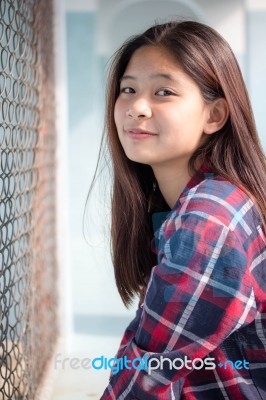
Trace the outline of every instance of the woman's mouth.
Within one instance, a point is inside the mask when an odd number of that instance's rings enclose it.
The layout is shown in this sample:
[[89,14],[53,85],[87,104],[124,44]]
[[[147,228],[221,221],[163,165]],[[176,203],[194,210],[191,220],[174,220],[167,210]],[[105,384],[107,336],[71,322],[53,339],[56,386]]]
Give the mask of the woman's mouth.
[[157,136],[157,134],[146,130],[136,129],[126,129],[125,131],[128,136],[135,139],[141,139],[150,138],[156,136]]

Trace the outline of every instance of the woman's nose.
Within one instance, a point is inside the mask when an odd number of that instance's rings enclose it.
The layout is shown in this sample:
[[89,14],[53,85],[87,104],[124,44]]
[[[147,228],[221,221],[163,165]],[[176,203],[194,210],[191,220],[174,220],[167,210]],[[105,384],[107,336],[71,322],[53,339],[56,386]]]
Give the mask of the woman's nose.
[[149,118],[152,116],[152,112],[151,109],[148,104],[143,104],[137,103],[139,104],[130,105],[132,106],[127,109],[126,114],[127,116],[135,120],[138,120],[142,118]]

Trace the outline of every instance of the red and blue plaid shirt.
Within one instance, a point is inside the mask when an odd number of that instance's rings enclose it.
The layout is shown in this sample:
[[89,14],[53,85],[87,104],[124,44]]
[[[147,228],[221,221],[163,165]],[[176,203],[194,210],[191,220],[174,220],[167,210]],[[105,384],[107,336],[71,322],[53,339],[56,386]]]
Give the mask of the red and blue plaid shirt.
[[[187,185],[173,208],[156,232],[152,245],[156,250],[158,261],[152,270],[144,302],[140,303],[135,317],[126,330],[117,355],[118,361],[132,360],[116,373],[111,375],[109,384],[100,400],[172,400],[176,399],[189,400],[217,400],[221,399],[244,400],[266,399],[266,240],[262,230],[262,223],[254,203],[243,190],[221,177],[213,174],[204,163]],[[159,367],[148,370],[147,365]],[[212,368],[207,368],[211,360]]]

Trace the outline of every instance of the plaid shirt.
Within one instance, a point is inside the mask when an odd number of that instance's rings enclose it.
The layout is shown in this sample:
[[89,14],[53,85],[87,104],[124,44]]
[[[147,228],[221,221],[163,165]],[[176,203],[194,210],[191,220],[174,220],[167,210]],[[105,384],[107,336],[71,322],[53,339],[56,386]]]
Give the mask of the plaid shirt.
[[[135,317],[126,330],[117,355],[118,361],[142,359],[147,363],[163,366],[149,371],[140,363],[133,368],[129,364],[117,373],[111,375],[109,384],[100,400],[156,400],[191,400],[248,399],[252,400],[266,399],[266,240],[261,227],[261,220],[254,204],[244,191],[223,178],[210,172],[205,162],[187,185],[173,208],[156,231],[152,244],[157,254],[158,262],[152,270],[144,302],[140,303]],[[207,369],[208,359],[215,363],[215,368]],[[162,357],[167,358],[161,365]],[[185,360],[189,360],[189,364],[184,364]]]

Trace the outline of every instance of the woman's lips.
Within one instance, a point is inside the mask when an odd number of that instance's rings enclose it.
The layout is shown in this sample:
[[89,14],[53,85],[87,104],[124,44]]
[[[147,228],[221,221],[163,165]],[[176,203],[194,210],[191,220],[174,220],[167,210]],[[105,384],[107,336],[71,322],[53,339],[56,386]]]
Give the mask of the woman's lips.
[[126,132],[129,137],[137,139],[141,139],[150,138],[158,135],[154,133],[149,131],[137,129],[127,129]]

